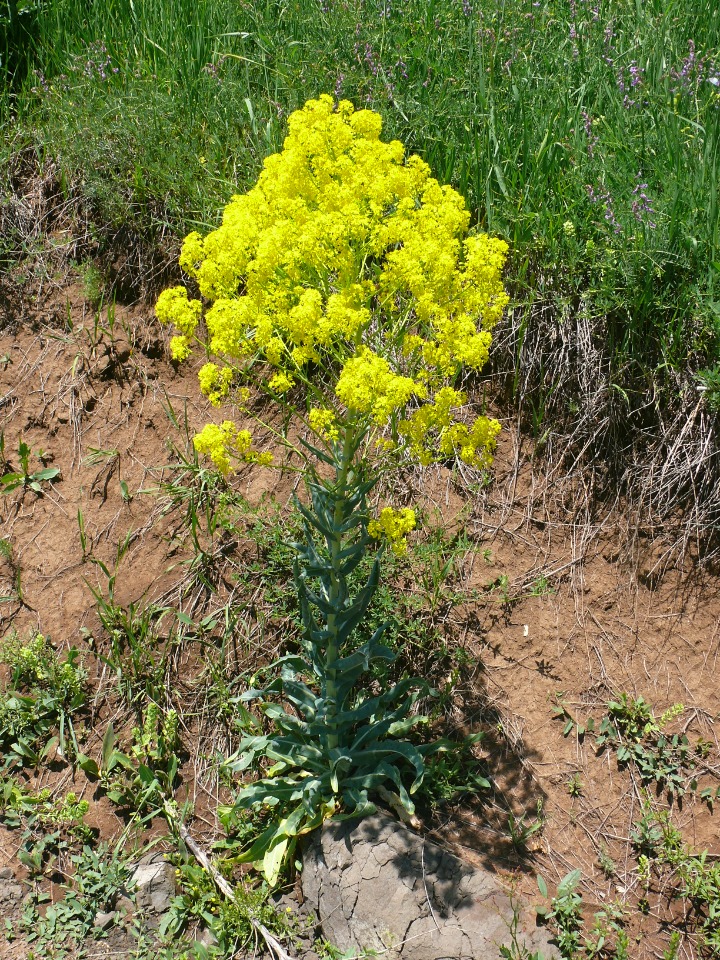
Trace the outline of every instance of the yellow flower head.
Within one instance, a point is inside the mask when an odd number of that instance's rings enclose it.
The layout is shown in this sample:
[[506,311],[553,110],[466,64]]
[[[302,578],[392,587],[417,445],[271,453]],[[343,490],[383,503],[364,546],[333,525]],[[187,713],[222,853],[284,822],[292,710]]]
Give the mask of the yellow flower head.
[[[388,428],[397,447],[424,464],[455,455],[476,466],[489,464],[497,430],[495,420],[459,418],[464,402],[454,396],[456,379],[463,369],[480,370],[487,360],[493,329],[508,301],[500,276],[508,250],[504,241],[481,234],[467,235],[470,216],[461,195],[432,177],[428,165],[418,157],[407,156],[399,141],[383,142],[381,116],[323,94],[290,115],[283,149],[265,160],[257,184],[245,194],[231,197],[218,228],[203,236],[193,231],[185,240],[179,262],[206,300],[207,348],[216,357],[217,371],[226,367],[245,372],[284,405],[297,402],[303,409],[337,408],[325,427],[317,418],[312,430],[327,438],[348,419],[382,431]],[[194,336],[204,307],[179,286],[162,293],[155,308],[159,318],[187,338]],[[230,382],[218,372],[201,374],[203,390],[213,403],[226,398]],[[177,339],[173,355],[183,355],[188,344]]]
[[171,323],[186,336],[193,336],[202,312],[202,303],[198,300],[189,300],[186,289],[178,286],[164,291],[160,294],[155,308],[158,319],[163,323]]
[[232,460],[268,466],[272,464],[274,459],[272,453],[260,452],[253,448],[251,434],[246,430],[239,430],[232,421],[224,421],[221,426],[208,423],[193,439],[194,447],[200,453],[207,455],[222,474],[226,475],[232,470]]
[[213,363],[206,363],[198,373],[198,377],[201,390],[214,406],[218,406],[228,395],[233,376],[232,370],[227,367],[219,367]]
[[347,361],[343,367],[335,388],[336,395],[350,411],[369,414],[372,420],[379,426],[384,426],[396,411],[406,406],[412,396],[425,396],[425,387],[406,376],[400,376],[394,373],[389,362],[365,347],[361,347],[356,355]]
[[171,337],[169,346],[172,359],[178,362],[183,362],[191,355],[191,349],[187,337],[183,335],[179,335]]
[[337,441],[339,438],[339,431],[336,420],[335,415],[332,410],[326,409],[312,408],[308,414],[308,422],[312,430],[324,439],[328,441]]
[[404,555],[407,551],[407,543],[406,534],[415,529],[416,523],[415,511],[411,508],[404,508],[397,511],[390,507],[385,507],[380,513],[378,519],[368,522],[368,534],[375,539],[385,538],[389,543],[394,554],[398,556]]
[[294,380],[284,372],[279,372],[272,377],[268,382],[268,387],[276,393],[281,394],[287,393],[295,384]]

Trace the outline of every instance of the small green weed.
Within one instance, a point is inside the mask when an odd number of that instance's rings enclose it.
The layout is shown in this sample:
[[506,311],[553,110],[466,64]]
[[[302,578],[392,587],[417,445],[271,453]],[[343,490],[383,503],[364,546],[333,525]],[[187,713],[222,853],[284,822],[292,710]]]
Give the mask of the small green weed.
[[508,828],[512,844],[514,848],[518,853],[523,854],[527,853],[527,847],[529,839],[544,828],[545,824],[545,819],[542,809],[542,802],[539,800],[536,818],[530,822],[526,821],[525,815],[518,817],[517,818],[511,810],[508,815]]
[[112,724],[106,730],[99,762],[85,755],[79,757],[78,764],[89,777],[97,779],[111,801],[121,807],[144,814],[151,810],[161,810],[165,798],[171,796],[176,785],[179,766],[178,752],[180,745],[178,733],[178,715],[174,709],[163,715],[156,703],[150,702],[145,709],[142,726],[133,728],[131,744],[127,752],[120,749]]
[[617,869],[617,865],[610,855],[610,853],[607,846],[603,844],[599,847],[597,859],[600,867],[607,880],[615,876]]
[[[199,922],[208,928],[217,939],[216,956],[233,957],[256,942],[257,934],[253,921],[260,922],[278,938],[291,940],[297,931],[297,924],[292,915],[279,913],[269,901],[270,889],[264,882],[256,887],[235,886],[236,898],[233,902],[222,896],[205,870],[193,862],[178,858],[176,877],[180,892],[172,901],[170,909],[164,916],[159,929],[161,935],[174,943],[194,922]],[[233,866],[231,861],[222,861],[217,865],[221,869]]]
[[491,782],[486,776],[487,771],[485,765],[476,759],[471,749],[483,739],[482,733],[469,736],[458,742],[457,747],[451,751],[434,756],[428,760],[426,776],[418,792],[418,797],[424,799],[433,809],[458,800],[468,794],[476,794],[491,787]]
[[[93,926],[97,913],[112,910],[119,891],[127,884],[130,872],[117,850],[111,852],[106,844],[100,844],[95,850],[86,845],[70,858],[72,879],[63,885],[65,898],[48,904],[49,896],[36,890],[31,898],[26,902],[21,921],[21,927],[27,941],[41,947],[65,947],[68,941],[79,944],[89,936],[102,937],[106,933]],[[44,904],[44,913],[37,909]]]
[[92,261],[86,261],[79,266],[78,271],[82,284],[84,298],[91,304],[94,309],[98,309],[102,304],[104,293],[104,279],[102,273],[96,264]]
[[17,855],[20,862],[29,870],[31,875],[51,875],[60,866],[62,873],[68,866],[70,853],[80,845],[91,842],[94,838],[93,832],[83,821],[89,807],[87,800],[80,800],[72,792],[57,800],[53,799],[50,790],[44,789],[35,795],[25,790],[14,777],[3,777],[0,781],[0,819],[8,829],[22,829],[23,833]]
[[[164,637],[161,630],[162,621],[173,611],[168,607],[130,603],[126,609],[115,601],[115,586],[121,563],[131,543],[133,532],[129,532],[125,539],[118,545],[116,559],[113,569],[87,550],[87,541],[82,515],[79,513],[81,546],[87,559],[98,567],[106,579],[106,591],[87,583],[95,600],[98,617],[109,639],[110,647],[108,653],[99,653],[100,659],[116,674],[121,695],[132,705],[142,704],[147,700],[157,701],[163,699],[171,655],[180,638],[171,630]],[[92,637],[91,644],[96,642]]]
[[567,789],[570,796],[574,798],[582,796],[584,790],[580,774],[577,772],[570,777],[570,778],[567,782]]
[[[3,493],[9,493],[18,488],[29,489],[41,496],[43,492],[43,484],[56,479],[60,476],[60,468],[44,467],[45,456],[41,450],[33,454],[31,447],[22,439],[18,446],[18,458],[20,462],[20,470],[7,472],[0,479],[0,488]],[[33,456],[43,464],[41,469],[31,470],[30,461]]]
[[17,602],[21,604],[24,603],[22,581],[22,569],[21,565],[14,555],[14,550],[12,542],[8,539],[2,538],[0,541],[0,558],[5,561],[9,569],[12,582],[12,594],[7,596],[0,597],[0,603],[5,602]]
[[[562,957],[568,960],[589,960],[600,957],[610,957],[614,960],[629,960],[629,940],[624,928],[625,915],[623,909],[611,904],[594,914],[592,924],[587,931],[582,914],[582,896],[577,889],[582,875],[578,869],[567,874],[560,882],[549,908],[539,908],[538,913],[552,929]],[[548,895],[547,886],[543,878],[538,876],[537,880],[539,889],[544,898]]]
[[634,699],[623,693],[619,700],[608,702],[608,713],[600,722],[596,739],[596,747],[601,751],[608,748],[614,749],[619,764],[624,766],[632,762],[637,770],[643,785],[655,784],[659,790],[664,788],[670,799],[682,797],[688,786],[689,774],[695,767],[695,761],[687,737],[683,734],[666,735],[661,728],[683,711],[682,705],[675,705],[656,723],[649,705],[640,697]]
[[[592,717],[583,723],[570,713],[563,699],[563,694],[558,693],[552,708],[554,717],[564,722],[563,735],[567,736],[574,730],[579,740],[583,739],[586,733],[595,733],[595,745],[599,753],[609,748],[613,750],[621,767],[631,764],[637,770],[642,786],[654,784],[659,791],[663,789],[671,800],[682,797],[688,788],[696,789],[695,771],[697,750],[692,751],[686,734],[665,734],[664,728],[683,713],[683,704],[674,704],[656,721],[651,707],[642,697],[634,698],[625,693],[607,704],[607,712],[597,724]],[[714,795],[706,790],[702,797],[712,804]]]
[[87,676],[77,649],[72,647],[62,661],[47,640],[42,634],[35,634],[23,641],[14,631],[0,644],[0,661],[8,664],[12,671],[11,687],[0,695],[0,746],[5,754],[4,769],[20,764],[36,765],[55,751],[61,756],[71,759],[77,757],[79,750],[72,717],[85,705]]

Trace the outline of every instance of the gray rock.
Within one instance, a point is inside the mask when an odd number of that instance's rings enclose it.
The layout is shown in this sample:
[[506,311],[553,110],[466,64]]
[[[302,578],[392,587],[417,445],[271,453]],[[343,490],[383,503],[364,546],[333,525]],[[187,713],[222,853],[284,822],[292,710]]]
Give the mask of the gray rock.
[[113,925],[118,915],[114,912],[98,912],[95,917],[94,922],[94,927],[102,930],[106,930]]
[[8,867],[0,868],[0,880],[10,880],[14,878],[14,874],[12,868]]
[[378,814],[360,821],[329,822],[312,835],[303,853],[302,890],[310,906],[317,912],[324,936],[341,950],[379,950],[387,960],[500,960],[500,945],[512,945],[514,927],[517,944],[532,953],[538,949],[547,960],[560,957],[556,949],[549,944],[549,933],[535,927],[531,909],[510,896],[493,874],[469,865],[385,815]]
[[175,871],[172,865],[167,862],[161,854],[155,854],[143,859],[134,871],[131,881],[131,886],[135,894],[137,908],[147,914],[161,914],[168,910],[172,899],[176,894]]
[[216,937],[212,931],[208,928],[205,928],[202,933],[198,941],[203,946],[209,948],[216,945],[218,942]]
[[5,881],[0,883],[0,901],[22,900],[23,896],[23,889],[22,885],[15,883],[9,883]]
[[126,915],[134,914],[137,905],[127,896],[122,895],[116,900],[115,906],[116,910],[121,912]]

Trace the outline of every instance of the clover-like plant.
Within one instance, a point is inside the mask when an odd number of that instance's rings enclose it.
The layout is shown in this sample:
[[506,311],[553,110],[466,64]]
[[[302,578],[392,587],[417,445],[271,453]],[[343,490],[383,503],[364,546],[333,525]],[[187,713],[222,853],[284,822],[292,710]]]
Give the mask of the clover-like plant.
[[[265,802],[283,812],[246,854],[273,880],[298,836],[331,815],[358,815],[372,809],[372,793],[388,784],[408,810],[424,772],[424,755],[440,745],[417,747],[405,737],[418,720],[412,705],[429,690],[424,682],[405,678],[392,689],[376,689],[368,678],[372,661],[393,659],[380,630],[363,643],[356,631],[374,598],[384,548],[402,554],[416,518],[413,509],[388,506],[372,517],[368,499],[382,475],[408,461],[426,465],[458,458],[474,468],[488,468],[500,424],[482,413],[475,416],[458,382],[463,371],[479,371],[488,358],[492,330],[507,302],[500,276],[507,244],[480,233],[468,235],[469,215],[461,195],[431,178],[429,167],[417,156],[406,157],[402,143],[382,141],[380,115],[322,95],[291,115],[283,151],[267,158],[256,186],[228,203],[220,226],[204,237],[192,232],[184,243],[179,263],[201,296],[193,299],[183,285],[162,292],[155,309],[160,320],[177,328],[170,347],[175,361],[187,359],[196,343],[216,359],[199,369],[200,386],[213,405],[232,402],[242,419],[261,422],[260,435],[288,453],[282,459],[233,419],[205,426],[194,438],[194,446],[226,474],[235,461],[302,470],[307,492],[306,503],[296,502],[304,523],[304,540],[296,546],[295,578],[304,627],[303,651],[280,660],[278,677],[264,690],[249,690],[244,700],[259,699],[273,732],[246,736],[228,766],[239,771],[269,759],[264,777],[243,789],[236,803],[241,809]],[[258,391],[286,413],[280,429],[277,417],[258,415]],[[370,574],[362,581],[360,571],[371,556]]]

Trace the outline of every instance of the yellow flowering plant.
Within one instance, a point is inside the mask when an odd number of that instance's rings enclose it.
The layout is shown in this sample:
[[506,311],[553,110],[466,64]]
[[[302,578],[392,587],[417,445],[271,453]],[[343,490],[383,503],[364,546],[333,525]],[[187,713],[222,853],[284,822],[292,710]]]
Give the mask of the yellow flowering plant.
[[[373,697],[358,683],[375,658],[392,659],[378,632],[368,643],[358,644],[354,635],[373,598],[383,548],[402,554],[416,518],[412,509],[386,507],[373,519],[366,500],[382,474],[406,460],[424,465],[458,459],[475,468],[488,468],[500,427],[496,420],[470,412],[467,395],[456,386],[463,371],[479,371],[487,360],[493,329],[508,299],[500,280],[507,244],[480,233],[468,235],[469,215],[461,195],[431,177],[429,167],[418,156],[406,156],[402,143],[382,141],[380,115],[322,95],[291,115],[282,152],[268,157],[255,187],[229,201],[219,227],[203,237],[195,231],[185,239],[179,262],[199,296],[178,285],[161,293],[155,309],[160,320],[175,327],[170,352],[181,363],[197,344],[212,358],[199,372],[200,388],[214,406],[233,401],[239,413],[251,416],[249,388],[258,389],[301,423],[306,437],[293,446],[285,434],[280,440],[301,456],[309,503],[297,504],[304,521],[305,541],[297,545],[296,580],[305,631],[304,656],[283,658],[278,679],[264,691],[249,691],[245,699],[259,699],[276,732],[245,738],[229,767],[244,770],[264,756],[273,762],[265,777],[241,791],[238,807],[269,801],[292,811],[273,825],[247,853],[273,881],[298,836],[332,814],[356,815],[372,807],[371,792],[390,782],[408,810],[412,810],[411,794],[422,781],[426,748],[417,747],[402,737],[416,721],[409,710],[427,685],[409,679]],[[273,453],[261,449],[248,430],[229,420],[203,428],[193,442],[225,474],[238,462],[272,465]],[[371,576],[361,588],[356,586],[360,563],[374,551]],[[265,699],[273,692],[293,706],[291,713]],[[409,791],[405,785],[405,771],[413,774]]]

